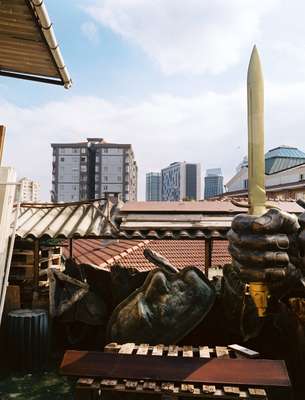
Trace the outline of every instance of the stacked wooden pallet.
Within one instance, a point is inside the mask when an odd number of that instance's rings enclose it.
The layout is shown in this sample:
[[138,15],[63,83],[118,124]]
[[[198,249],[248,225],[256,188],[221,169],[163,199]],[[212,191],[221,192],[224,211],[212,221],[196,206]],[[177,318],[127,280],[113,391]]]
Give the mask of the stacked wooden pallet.
[[[62,248],[57,245],[50,245],[39,243],[39,241],[17,240],[16,239],[11,263],[9,279],[10,284],[6,298],[6,310],[10,310],[18,308],[37,307],[48,308],[48,287],[49,285],[47,272],[50,267],[61,269]],[[18,301],[15,300],[19,297]],[[19,302],[19,307],[17,305]]]
[[[250,387],[243,385],[217,384],[191,383],[186,383],[181,381],[169,382],[156,381],[149,379],[140,380],[134,379],[96,379],[88,377],[78,378],[75,395],[77,400],[120,399],[142,398],[161,399],[177,399],[195,397],[193,398],[235,400],[239,399],[256,400],[266,400],[274,397],[268,397],[265,388],[256,386]],[[135,345],[134,343],[128,343],[121,345],[115,343],[111,343],[105,347],[105,352],[139,356],[145,356],[187,358],[225,358],[229,359],[244,358],[255,358],[260,355],[256,352],[235,345],[227,347],[223,346],[210,347],[206,346],[199,347],[170,345],[170,346],[159,345],[153,346],[146,344]]]
[[35,280],[35,277],[43,276],[48,267],[60,267],[62,251],[61,252],[61,247],[57,246],[52,247],[44,246],[39,246],[37,250],[35,248],[35,243],[28,241],[16,241],[13,253],[10,272],[10,281],[31,281]]

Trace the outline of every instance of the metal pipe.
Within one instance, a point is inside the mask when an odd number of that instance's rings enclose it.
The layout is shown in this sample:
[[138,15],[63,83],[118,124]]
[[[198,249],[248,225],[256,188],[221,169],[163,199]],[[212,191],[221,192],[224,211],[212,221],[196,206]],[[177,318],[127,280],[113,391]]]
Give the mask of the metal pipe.
[[44,4],[44,0],[30,0],[30,3],[36,14],[38,18],[45,38],[56,63],[58,69],[64,83],[64,87],[67,89],[71,86],[72,82],[71,77],[70,79],[69,73],[65,64],[58,44],[55,35],[47,10]]
[[45,83],[59,85],[64,86],[64,81],[63,83],[62,79],[55,79],[40,77],[41,76],[27,75],[18,73],[14,73],[6,71],[0,70],[0,75],[2,76],[14,78],[19,79],[27,80]]

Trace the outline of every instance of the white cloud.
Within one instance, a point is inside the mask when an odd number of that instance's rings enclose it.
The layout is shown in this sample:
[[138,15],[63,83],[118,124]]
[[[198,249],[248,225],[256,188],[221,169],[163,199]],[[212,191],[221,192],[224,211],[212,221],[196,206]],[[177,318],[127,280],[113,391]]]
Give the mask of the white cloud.
[[98,32],[98,28],[96,24],[94,22],[90,21],[87,21],[81,24],[81,30],[84,36],[86,37],[92,42],[96,44],[99,40]]
[[[203,168],[221,167],[227,178],[231,176],[235,168],[247,150],[246,105],[246,95],[243,89],[227,93],[207,92],[195,97],[181,97],[168,94],[159,94],[135,103],[127,102],[115,103],[96,97],[73,97],[67,100],[51,102],[38,107],[21,108],[0,99],[1,120],[8,127],[5,151],[5,164],[15,166],[19,175],[37,179],[42,184],[44,200],[49,200],[49,192],[51,185],[51,142],[69,142],[78,141],[90,136],[103,137],[110,142],[132,143],[139,166],[140,199],[144,198],[144,180],[146,172],[159,169],[174,161],[200,162]],[[305,83],[281,85],[266,84],[266,149],[283,144],[295,145],[305,150],[304,132],[300,127],[305,127]]]
[[251,49],[252,45],[260,38],[262,17],[273,9],[280,0],[266,0],[262,1],[252,0],[190,0],[186,1],[182,0],[92,0],[90,4],[86,3],[83,7],[94,19],[119,34],[124,38],[139,45],[161,68],[165,74],[184,73],[200,74],[207,72],[213,74],[221,73],[229,67],[238,63],[243,49]]

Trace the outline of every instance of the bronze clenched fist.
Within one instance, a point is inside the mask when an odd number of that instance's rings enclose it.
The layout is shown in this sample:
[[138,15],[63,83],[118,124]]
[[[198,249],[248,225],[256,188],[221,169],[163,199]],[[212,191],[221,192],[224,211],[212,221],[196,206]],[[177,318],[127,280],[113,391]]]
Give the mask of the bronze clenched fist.
[[270,209],[263,215],[259,217],[245,214],[237,215],[233,220],[231,229],[228,234],[229,244],[229,250],[233,259],[233,263],[238,269],[242,280],[246,282],[266,282],[269,287],[271,294],[277,297],[281,297],[285,295],[291,286],[299,282],[302,277],[301,270],[295,266],[293,261],[297,258],[298,254],[297,246],[298,242],[298,234],[300,227],[299,223],[295,215],[289,214],[276,209]]

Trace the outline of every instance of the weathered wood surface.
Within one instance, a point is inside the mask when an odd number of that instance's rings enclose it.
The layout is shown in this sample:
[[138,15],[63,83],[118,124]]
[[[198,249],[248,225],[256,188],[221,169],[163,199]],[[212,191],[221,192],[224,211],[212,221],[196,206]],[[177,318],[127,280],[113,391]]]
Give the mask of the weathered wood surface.
[[61,365],[61,373],[68,376],[97,377],[105,379],[119,379],[138,380],[149,379],[155,381],[164,381],[177,382],[191,384],[195,383],[216,384],[243,385],[257,385],[267,387],[290,387],[290,382],[285,364],[282,360],[263,360],[222,358],[216,359],[179,357],[175,358],[170,357],[142,356],[138,355],[110,353],[75,351],[67,351]]

